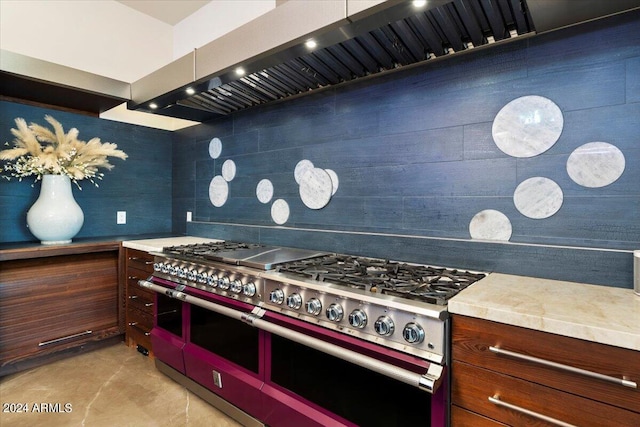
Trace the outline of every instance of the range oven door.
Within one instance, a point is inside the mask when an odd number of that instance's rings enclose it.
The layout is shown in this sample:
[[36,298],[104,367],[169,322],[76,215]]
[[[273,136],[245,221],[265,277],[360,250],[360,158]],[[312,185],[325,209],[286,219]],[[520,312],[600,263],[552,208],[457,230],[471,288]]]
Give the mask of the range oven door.
[[[340,425],[351,426],[446,426],[448,416],[446,370],[422,359],[392,350],[272,312],[266,312],[264,319],[293,331],[309,336],[314,342],[311,346],[285,337],[277,334],[270,334],[269,347],[269,360],[263,393],[264,405],[269,411],[264,423],[283,427]],[[428,372],[434,373],[433,381],[428,385],[434,389],[427,390],[414,382]],[[356,361],[350,358],[351,351],[357,353]],[[373,366],[368,366],[368,358],[373,359]],[[332,354],[334,348],[343,354]]]
[[[187,376],[258,419],[265,418],[261,399],[261,390],[264,383],[264,363],[263,365],[264,332],[242,321],[194,304],[190,307],[189,338],[184,349],[184,354]],[[253,306],[232,300],[222,301],[220,297],[213,295],[207,298],[208,303],[245,313],[250,312]]]

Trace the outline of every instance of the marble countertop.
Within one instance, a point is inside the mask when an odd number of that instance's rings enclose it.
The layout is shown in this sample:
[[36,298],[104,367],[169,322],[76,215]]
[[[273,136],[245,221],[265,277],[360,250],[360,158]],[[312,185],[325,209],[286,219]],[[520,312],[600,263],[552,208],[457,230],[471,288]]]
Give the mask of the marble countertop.
[[192,244],[208,242],[219,242],[224,240],[189,236],[181,236],[177,237],[173,237],[152,239],[134,240],[126,240],[121,243],[125,247],[148,252],[161,252],[164,247],[169,246]]
[[458,294],[447,303],[449,312],[585,340],[640,351],[640,297],[634,294],[634,290],[528,277],[493,273]]

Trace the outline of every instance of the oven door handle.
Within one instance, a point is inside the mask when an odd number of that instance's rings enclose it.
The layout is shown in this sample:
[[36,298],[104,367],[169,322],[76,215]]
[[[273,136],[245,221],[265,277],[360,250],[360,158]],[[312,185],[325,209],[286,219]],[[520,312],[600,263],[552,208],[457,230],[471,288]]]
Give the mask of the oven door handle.
[[[264,310],[258,308],[251,313],[247,313],[220,305],[203,299],[179,292],[178,299],[244,322],[263,330],[325,353],[407,384],[418,388],[429,393],[434,393],[438,389],[443,378],[443,366],[431,362],[425,374],[416,373],[356,352],[272,323],[261,318]],[[153,291],[173,297],[176,292],[146,280],[140,280],[138,284]]]

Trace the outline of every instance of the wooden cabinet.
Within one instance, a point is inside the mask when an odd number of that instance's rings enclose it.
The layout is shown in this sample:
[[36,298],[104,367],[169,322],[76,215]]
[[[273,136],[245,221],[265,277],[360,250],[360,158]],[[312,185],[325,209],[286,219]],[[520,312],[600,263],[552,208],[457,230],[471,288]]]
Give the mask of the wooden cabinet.
[[635,351],[464,316],[454,315],[452,339],[452,426],[477,425],[557,425],[554,420],[578,426],[607,426],[640,425],[640,355]]
[[153,273],[153,256],[146,252],[128,248],[125,248],[125,263],[126,285],[125,293],[126,309],[126,341],[128,346],[137,348],[142,352],[148,351],[153,356],[150,334],[153,325],[153,315],[154,293],[146,288],[142,288],[137,284],[139,280],[148,278]]
[[5,375],[42,364],[70,353],[86,350],[112,338],[119,340],[124,329],[119,319],[119,242],[103,243],[0,251],[0,375]]

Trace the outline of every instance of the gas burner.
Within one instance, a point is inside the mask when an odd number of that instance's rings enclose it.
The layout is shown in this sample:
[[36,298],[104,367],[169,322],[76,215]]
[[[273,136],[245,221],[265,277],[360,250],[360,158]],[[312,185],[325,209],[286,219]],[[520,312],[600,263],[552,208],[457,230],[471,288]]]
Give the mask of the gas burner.
[[262,247],[258,244],[242,243],[230,241],[222,241],[218,242],[210,242],[175,246],[163,247],[163,254],[177,255],[183,257],[198,259],[206,259],[210,256],[223,251],[231,251],[243,249],[252,249]]
[[335,254],[288,263],[278,266],[276,271],[299,275],[315,280],[364,290],[370,292],[374,292],[446,306],[447,300],[471,284],[485,276],[485,274],[444,268],[409,264],[386,260]]

